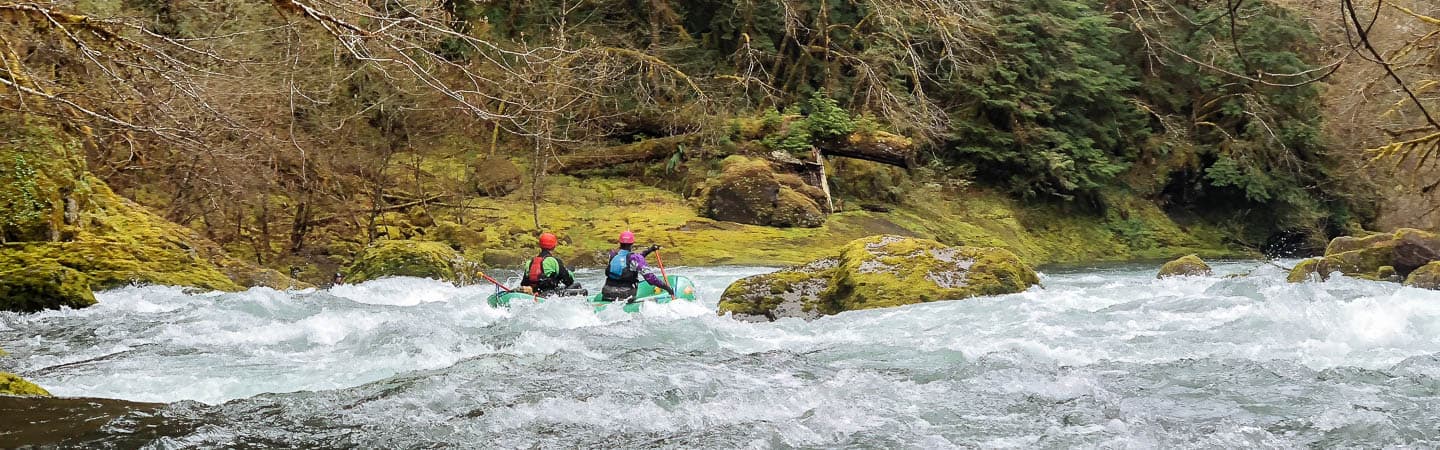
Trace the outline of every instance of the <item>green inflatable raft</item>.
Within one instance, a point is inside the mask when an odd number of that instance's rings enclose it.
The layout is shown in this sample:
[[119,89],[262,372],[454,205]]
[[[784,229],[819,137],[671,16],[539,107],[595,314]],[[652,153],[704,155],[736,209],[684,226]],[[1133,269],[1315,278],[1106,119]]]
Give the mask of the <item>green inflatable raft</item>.
[[[631,313],[638,313],[644,303],[663,304],[678,300],[676,298],[642,280],[637,286],[637,297],[635,301],[623,304],[623,311]],[[493,294],[486,300],[491,307],[508,307],[511,303],[542,302],[551,300],[546,298],[518,292],[505,291]],[[666,280],[675,289],[678,299],[691,302],[697,301],[695,285],[687,278],[682,276],[669,276]],[[588,301],[597,313],[611,306],[611,302],[602,301],[600,294],[589,296]],[[563,296],[557,298],[561,301],[565,301]]]

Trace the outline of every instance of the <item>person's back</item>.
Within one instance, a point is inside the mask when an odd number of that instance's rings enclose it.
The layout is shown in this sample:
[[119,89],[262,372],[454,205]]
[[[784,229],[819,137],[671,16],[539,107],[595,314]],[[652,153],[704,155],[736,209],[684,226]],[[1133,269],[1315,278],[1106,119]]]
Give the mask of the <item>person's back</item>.
[[659,246],[653,246],[642,252],[633,252],[634,237],[633,233],[626,231],[620,235],[619,249],[611,251],[606,270],[606,280],[601,292],[603,301],[634,301],[639,281],[643,277],[649,284],[674,295],[673,291],[664,280],[658,278],[648,271],[645,257],[651,252],[656,250]]
[[541,252],[529,262],[522,278],[521,286],[531,288],[536,295],[545,296],[565,293],[566,289],[579,289],[571,274],[560,259],[552,255],[552,251],[558,244],[558,240],[553,234],[543,233],[540,237]]

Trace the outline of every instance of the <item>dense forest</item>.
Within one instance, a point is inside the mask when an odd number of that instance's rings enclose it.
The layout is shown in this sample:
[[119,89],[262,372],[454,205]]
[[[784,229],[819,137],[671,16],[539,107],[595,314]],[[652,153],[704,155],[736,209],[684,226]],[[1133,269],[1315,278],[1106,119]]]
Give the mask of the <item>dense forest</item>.
[[[937,203],[988,199],[1057,217],[1090,217],[1132,247],[1163,245],[1166,239],[1141,211],[1159,209],[1184,232],[1217,229],[1216,243],[1268,252],[1311,252],[1339,233],[1432,220],[1433,159],[1440,137],[1435,117],[1437,10],[1420,2],[1384,1],[1377,4],[1257,0],[1110,1],[1078,0],[440,1],[275,0],[270,2],[129,0],[115,1],[0,2],[0,119],[6,143],[0,158],[1,239],[9,243],[64,241],[71,192],[88,192],[88,174],[165,219],[194,230],[235,258],[318,282],[376,240],[404,238],[443,241],[489,265],[512,264],[543,228],[608,230],[612,225],[545,209],[547,205],[614,205],[618,214],[674,214],[673,203],[705,217],[779,228],[826,227],[825,215],[855,212],[910,214],[918,220],[947,222]],[[722,182],[728,175],[777,184],[764,209]],[[54,151],[73,151],[70,181],[57,181]],[[593,251],[608,236],[567,237],[576,248]],[[974,239],[961,230],[930,232],[943,241]],[[1032,213],[1019,217],[1019,228],[1038,229],[1045,221]],[[942,211],[989,220],[971,205]],[[1055,249],[1038,262],[1063,259]]]

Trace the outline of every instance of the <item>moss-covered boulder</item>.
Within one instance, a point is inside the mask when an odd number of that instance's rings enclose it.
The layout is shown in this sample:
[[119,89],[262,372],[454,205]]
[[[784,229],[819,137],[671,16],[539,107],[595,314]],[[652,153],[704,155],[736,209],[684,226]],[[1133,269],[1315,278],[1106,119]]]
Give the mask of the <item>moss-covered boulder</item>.
[[522,183],[522,174],[518,166],[508,159],[497,157],[487,157],[477,161],[473,168],[473,185],[476,192],[481,195],[495,197],[505,196],[521,187]]
[[347,281],[357,283],[392,276],[404,276],[430,278],[453,282],[458,281],[457,269],[462,261],[460,254],[444,243],[425,241],[403,240],[384,240],[376,242],[365,249],[347,270]]
[[42,263],[17,269],[0,272],[0,311],[34,312],[46,309],[57,309],[61,307],[82,308],[96,303],[91,287],[89,277],[73,269],[52,263]]
[[743,278],[730,285],[723,294],[717,310],[722,314],[730,313],[738,320],[756,322],[773,321],[787,316],[809,320],[817,318],[824,314],[834,314],[829,304],[821,305],[823,294],[829,291],[835,277],[833,272],[839,265],[839,257],[822,258],[803,265],[786,268],[776,272]]
[[1409,273],[1433,261],[1440,260],[1440,237],[1431,232],[1409,228],[1401,228],[1392,235],[1395,242],[1394,257],[1395,270],[1402,273]]
[[1380,233],[1357,237],[1345,236],[1335,238],[1328,245],[1324,256],[1303,261],[1293,269],[1287,278],[1293,283],[1314,279],[1325,280],[1331,273],[1338,272],[1348,276],[1370,280],[1395,281],[1404,279],[1413,272],[1429,263],[1440,259],[1440,235],[1422,230],[1404,228],[1391,233]]
[[1165,263],[1160,269],[1156,278],[1165,278],[1177,276],[1208,276],[1213,274],[1212,268],[1194,253]]
[[713,219],[747,224],[780,227],[817,227],[824,223],[825,217],[819,203],[823,201],[823,192],[804,183],[797,175],[777,173],[767,161],[732,155],[724,160],[721,174],[706,185],[702,192],[702,213]]
[[1326,247],[1324,255],[1333,255],[1367,248],[1393,240],[1393,235],[1380,233],[1363,236],[1340,236],[1333,239]]
[[1404,285],[1414,287],[1425,289],[1440,289],[1440,261],[1433,261],[1411,272],[1404,282]]
[[1020,292],[1038,283],[1038,275],[1010,251],[998,248],[974,247],[950,247],[935,241],[890,235],[883,235],[856,240],[842,248],[837,256],[767,274],[742,279],[731,285],[721,297],[719,314],[729,313],[742,320],[773,320],[783,317],[809,318],[846,311],[888,307],[942,300],[953,300],[985,295],[995,295]]
[[11,373],[4,372],[0,372],[0,395],[19,396],[35,396],[48,397],[52,395],[49,392],[31,382]]

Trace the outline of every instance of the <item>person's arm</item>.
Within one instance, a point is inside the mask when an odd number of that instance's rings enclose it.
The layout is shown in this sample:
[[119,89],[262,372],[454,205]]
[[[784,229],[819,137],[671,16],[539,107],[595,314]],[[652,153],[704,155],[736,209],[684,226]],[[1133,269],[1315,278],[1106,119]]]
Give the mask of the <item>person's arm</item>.
[[564,287],[568,287],[574,285],[575,281],[572,274],[559,258],[555,258],[556,261],[559,267],[558,272],[559,273],[558,278]]
[[673,297],[675,296],[673,289],[669,286],[667,282],[650,271],[643,255],[631,255],[637,272],[642,275],[646,282],[668,293]]

